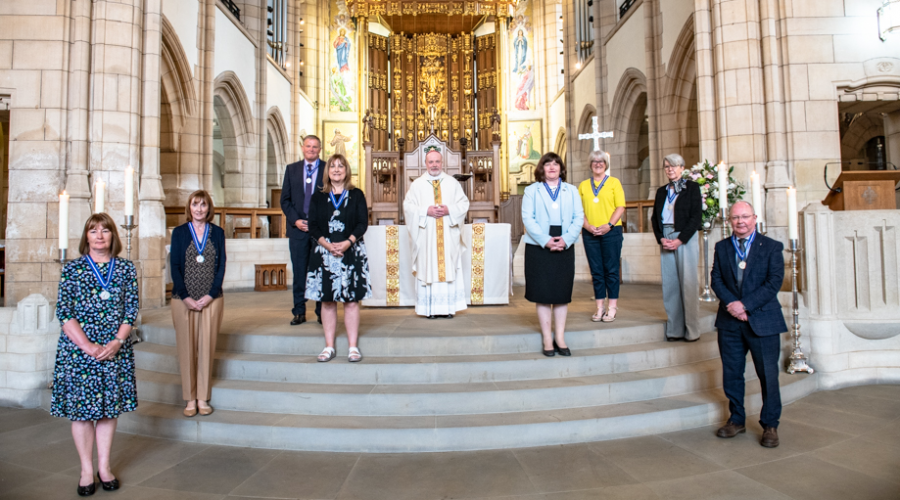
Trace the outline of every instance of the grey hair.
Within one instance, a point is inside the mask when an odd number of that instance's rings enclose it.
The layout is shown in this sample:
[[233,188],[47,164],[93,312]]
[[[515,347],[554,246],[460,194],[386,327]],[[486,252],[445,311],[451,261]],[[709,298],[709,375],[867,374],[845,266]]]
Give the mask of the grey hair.
[[671,165],[677,167],[685,167],[685,161],[681,155],[674,153],[668,155],[664,157],[664,163],[667,162]]
[[595,150],[590,153],[589,158],[589,163],[592,163],[596,161],[602,161],[605,163],[607,171],[610,169],[610,156],[608,152],[603,151],[599,150]]
[[311,134],[304,136],[301,141],[301,144],[305,142],[305,141],[309,139],[313,139],[317,141],[320,147],[321,147],[322,142],[321,140],[318,136]]
[[753,206],[750,202],[743,200],[739,200],[734,203],[729,209],[729,217],[733,211],[734,208],[739,205],[745,205],[750,208],[752,214],[755,215],[755,210]]

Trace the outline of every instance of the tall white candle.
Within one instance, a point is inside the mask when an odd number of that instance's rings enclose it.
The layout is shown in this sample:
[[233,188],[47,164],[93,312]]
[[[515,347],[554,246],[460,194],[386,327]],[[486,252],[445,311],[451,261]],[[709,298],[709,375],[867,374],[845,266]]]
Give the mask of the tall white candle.
[[762,193],[759,174],[754,171],[751,175],[751,188],[752,202],[754,210],[758,217],[757,219],[760,223],[764,221],[764,211],[762,205]]
[[59,230],[59,249],[68,249],[68,225],[69,203],[69,196],[65,191],[59,195],[59,220],[58,224]]
[[124,188],[125,198],[125,203],[124,216],[132,216],[134,213],[134,170],[130,165],[125,171],[125,184]]
[[105,213],[105,182],[99,178],[95,184],[95,206],[94,213]]
[[718,166],[719,203],[719,208],[727,211],[728,205],[728,197],[727,193],[728,185],[728,167],[724,162],[720,162]]
[[797,202],[796,197],[796,190],[792,187],[787,189],[788,220],[789,239],[794,240],[799,239],[798,222]]

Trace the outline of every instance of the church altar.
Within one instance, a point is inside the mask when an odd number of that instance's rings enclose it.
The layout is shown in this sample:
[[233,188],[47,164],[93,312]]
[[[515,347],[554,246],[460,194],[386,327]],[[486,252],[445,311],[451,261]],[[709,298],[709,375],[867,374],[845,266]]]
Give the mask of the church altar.
[[[462,257],[462,277],[466,293],[466,304],[471,305],[489,305],[508,304],[511,291],[511,249],[509,224],[468,224],[463,227],[462,236],[465,247]],[[416,302],[416,280],[412,273],[412,265],[410,239],[406,227],[401,225],[374,225],[369,227],[364,237],[367,250],[372,290],[372,297],[362,302],[364,306],[377,307],[414,306]]]

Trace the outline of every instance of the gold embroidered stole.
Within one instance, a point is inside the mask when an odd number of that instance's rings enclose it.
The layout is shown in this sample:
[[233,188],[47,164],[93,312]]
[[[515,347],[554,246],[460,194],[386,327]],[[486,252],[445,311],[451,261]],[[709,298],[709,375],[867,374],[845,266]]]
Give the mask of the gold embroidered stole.
[[[436,226],[437,255],[438,267],[438,281],[442,282],[446,282],[445,260],[444,241],[444,230],[443,217],[435,218]],[[441,180],[434,180],[431,181],[434,191],[435,206],[442,205],[442,198],[440,186]]]

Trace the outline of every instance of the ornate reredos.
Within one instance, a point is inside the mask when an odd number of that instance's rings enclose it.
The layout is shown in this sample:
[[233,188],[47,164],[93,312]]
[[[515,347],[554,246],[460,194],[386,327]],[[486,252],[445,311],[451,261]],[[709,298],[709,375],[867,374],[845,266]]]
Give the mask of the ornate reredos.
[[412,16],[429,14],[460,15],[474,16],[481,15],[495,15],[503,17],[509,16],[512,8],[516,5],[516,0],[488,0],[466,1],[428,0],[348,0],[347,4],[352,16],[403,16],[408,15]]

